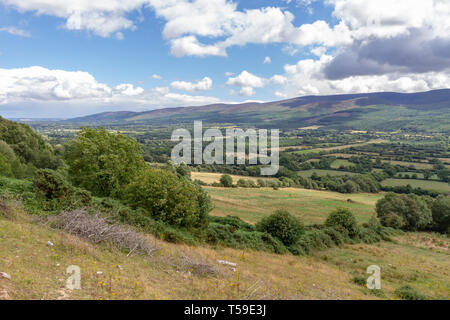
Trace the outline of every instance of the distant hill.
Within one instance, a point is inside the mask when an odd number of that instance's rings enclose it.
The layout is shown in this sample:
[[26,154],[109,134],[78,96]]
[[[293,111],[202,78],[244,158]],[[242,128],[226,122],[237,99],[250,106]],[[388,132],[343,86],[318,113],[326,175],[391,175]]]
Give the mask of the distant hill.
[[207,123],[252,125],[262,127],[296,128],[313,125],[337,128],[395,130],[402,128],[424,130],[450,131],[450,89],[444,89],[425,92],[407,94],[391,92],[318,96],[307,96],[272,102],[263,103],[223,104],[214,104],[205,106],[168,108],[142,112],[108,112],[67,120],[65,122],[95,124],[118,123],[174,124],[191,122],[195,120],[202,120]]

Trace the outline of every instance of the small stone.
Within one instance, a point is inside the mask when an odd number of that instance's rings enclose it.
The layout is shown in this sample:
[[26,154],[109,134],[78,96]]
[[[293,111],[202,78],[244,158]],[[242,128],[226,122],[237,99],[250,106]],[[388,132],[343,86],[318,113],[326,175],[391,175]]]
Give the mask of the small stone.
[[3,278],[10,280],[11,280],[11,276],[8,274],[4,272],[0,272],[0,276]]
[[8,293],[5,289],[0,289],[0,299],[2,300],[6,300],[10,299],[10,297]]

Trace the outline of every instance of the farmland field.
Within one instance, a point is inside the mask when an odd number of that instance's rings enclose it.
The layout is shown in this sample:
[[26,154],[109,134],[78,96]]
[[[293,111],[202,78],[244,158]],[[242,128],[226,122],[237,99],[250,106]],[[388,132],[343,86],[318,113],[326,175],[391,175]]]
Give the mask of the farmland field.
[[303,220],[304,223],[311,224],[324,222],[328,214],[336,208],[340,207],[349,208],[356,216],[359,222],[366,222],[374,212],[375,202],[384,196],[381,194],[342,194],[334,192],[312,190],[293,188],[286,188],[275,190],[268,188],[228,188],[206,187],[213,200],[214,208],[210,214],[220,216],[235,215],[248,222],[255,223],[265,216],[269,215],[278,209],[286,209]]
[[[210,184],[215,183],[219,183],[220,179],[223,174],[221,173],[196,172],[191,172],[191,178],[194,180],[199,180],[205,183]],[[230,175],[233,179],[233,183],[236,184],[240,178],[241,179],[251,180],[255,182],[259,179],[268,180],[278,180],[275,178],[259,178],[246,176]]]
[[436,181],[430,181],[410,179],[388,179],[382,182],[383,187],[384,186],[402,186],[411,185],[411,187],[415,188],[419,188],[419,187],[423,189],[432,190],[443,192],[450,192],[450,185],[447,183]]
[[344,171],[331,170],[317,169],[311,169],[313,170],[309,170],[299,171],[298,174],[299,175],[303,177],[310,177],[314,172],[319,176],[324,176],[328,174],[329,175],[335,176],[350,175],[356,175],[357,173],[350,172]]

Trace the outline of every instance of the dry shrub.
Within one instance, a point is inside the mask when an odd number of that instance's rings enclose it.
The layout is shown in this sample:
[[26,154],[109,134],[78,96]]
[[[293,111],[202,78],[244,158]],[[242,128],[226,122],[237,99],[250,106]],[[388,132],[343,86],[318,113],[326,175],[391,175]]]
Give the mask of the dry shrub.
[[50,225],[53,227],[74,235],[87,239],[95,243],[101,243],[103,242],[115,245],[122,249],[129,250],[129,254],[134,252],[146,254],[150,256],[154,253],[159,250],[154,244],[149,243],[148,239],[143,235],[135,231],[128,227],[112,223],[106,218],[96,215],[89,214],[84,210],[74,210],[76,211],[65,212],[50,218]]
[[188,271],[195,275],[204,276],[215,276],[219,274],[218,270],[213,267],[207,263],[205,262],[201,262],[197,261],[190,257],[183,255],[181,260],[181,264],[182,268],[186,271]]

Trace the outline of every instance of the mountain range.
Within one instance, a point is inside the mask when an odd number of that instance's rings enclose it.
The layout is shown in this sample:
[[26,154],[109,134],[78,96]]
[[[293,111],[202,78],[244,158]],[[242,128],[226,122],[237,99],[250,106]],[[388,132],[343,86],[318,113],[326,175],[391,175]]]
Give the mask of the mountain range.
[[122,111],[116,112],[107,112],[66,120],[64,122],[98,125],[123,123],[170,124],[191,123],[195,120],[200,120],[212,124],[228,124],[264,127],[297,128],[308,126],[324,126],[332,128],[339,128],[379,130],[396,130],[400,129],[450,132],[450,88],[425,92],[411,93],[401,93],[389,92],[299,97],[286,100],[261,103],[253,102],[238,104],[213,104],[204,106],[167,108],[141,112]]

